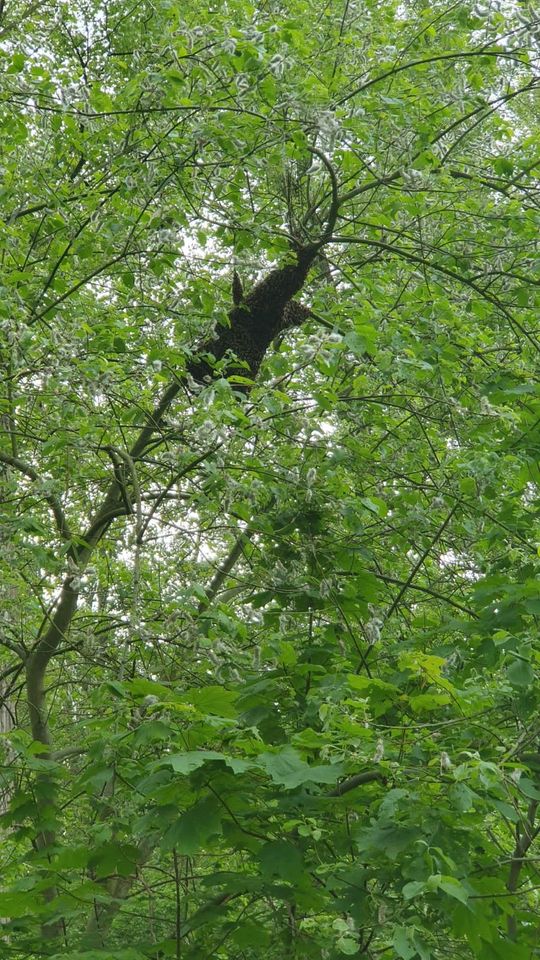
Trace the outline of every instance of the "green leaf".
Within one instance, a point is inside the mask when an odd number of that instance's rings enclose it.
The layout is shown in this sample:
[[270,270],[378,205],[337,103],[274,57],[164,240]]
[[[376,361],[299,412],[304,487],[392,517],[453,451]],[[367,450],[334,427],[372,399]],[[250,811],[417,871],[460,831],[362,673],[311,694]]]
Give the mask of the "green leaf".
[[516,659],[507,669],[507,676],[513,687],[529,687],[534,681],[535,675],[531,664],[521,659]]
[[368,352],[373,349],[373,332],[369,328],[365,328],[361,332],[356,330],[348,332],[343,339],[344,344],[358,357],[362,357]]
[[268,879],[276,877],[293,882],[297,881],[303,873],[303,859],[299,850],[292,844],[284,840],[276,840],[262,846],[259,853],[263,875]]
[[194,751],[178,754],[173,754],[164,758],[161,762],[162,765],[171,766],[176,773],[187,775],[204,765],[207,761],[216,760],[224,760],[224,755],[215,751],[202,750],[200,751]]
[[188,702],[194,705],[198,711],[224,717],[234,718],[237,712],[235,707],[235,703],[238,696],[238,692],[215,685],[211,685],[198,688],[193,688],[181,694],[180,699],[185,702]]
[[394,859],[412,844],[418,837],[418,830],[413,826],[396,823],[388,823],[383,821],[368,828],[360,828],[355,834],[355,839],[358,845],[359,849],[369,851],[384,853],[390,860]]
[[234,773],[241,773],[248,769],[253,765],[251,762],[228,756],[217,751],[205,750],[191,751],[178,754],[172,754],[163,758],[159,764],[163,766],[171,766],[175,772],[186,776],[203,766],[205,763],[213,761],[221,761],[227,765]]
[[306,783],[313,783],[334,784],[345,773],[343,764],[339,763],[328,765],[310,765],[303,761],[298,753],[292,747],[288,746],[276,753],[263,753],[259,759],[260,764],[266,771],[274,782],[282,785],[289,789],[294,789]]
[[420,694],[409,698],[409,703],[411,708],[414,713],[431,712],[438,711],[442,707],[452,702],[450,696],[446,694],[429,693],[431,694]]
[[163,850],[177,849],[179,853],[189,856],[196,854],[203,846],[221,834],[221,822],[223,809],[214,798],[207,798],[192,807],[172,824],[164,833],[161,844]]
[[449,799],[452,805],[460,811],[465,812],[474,809],[475,802],[479,800],[478,795],[463,782],[459,782],[451,786],[448,792]]
[[419,881],[412,881],[404,885],[401,892],[405,900],[409,900],[415,898],[427,890],[425,882]]
[[98,879],[112,875],[129,876],[134,873],[139,857],[139,852],[137,846],[109,841],[106,846],[92,850],[87,862],[95,869],[95,875]]
[[499,157],[493,161],[493,167],[496,173],[502,176],[511,176],[514,170],[514,166],[512,162],[509,158],[505,157]]
[[10,919],[23,917],[34,912],[36,908],[35,894],[22,893],[2,893],[2,906],[3,916]]
[[540,789],[529,779],[525,777],[520,777],[518,784],[519,791],[525,795],[525,796],[535,800],[540,800]]
[[387,506],[383,501],[373,497],[370,498],[362,497],[359,502],[368,510],[378,516],[386,517],[387,511]]
[[360,945],[358,941],[350,937],[344,936],[338,938],[336,945],[339,952],[345,955],[350,956],[357,954],[360,949]]
[[460,881],[452,877],[444,876],[439,881],[438,886],[447,894],[463,903],[466,903],[468,899],[468,894],[464,886],[460,882]]
[[394,929],[392,944],[398,956],[406,960],[410,960],[417,952],[413,942],[413,937],[414,931],[402,926],[399,926]]
[[11,64],[7,72],[10,73],[19,73],[23,70],[26,63],[26,58],[24,54],[20,52],[17,52],[12,55]]
[[[249,920],[244,920],[239,927],[232,932],[231,938],[235,944],[244,949],[263,949],[269,946],[270,936],[269,932],[261,925]],[[173,943],[174,950],[176,950],[176,943]]]

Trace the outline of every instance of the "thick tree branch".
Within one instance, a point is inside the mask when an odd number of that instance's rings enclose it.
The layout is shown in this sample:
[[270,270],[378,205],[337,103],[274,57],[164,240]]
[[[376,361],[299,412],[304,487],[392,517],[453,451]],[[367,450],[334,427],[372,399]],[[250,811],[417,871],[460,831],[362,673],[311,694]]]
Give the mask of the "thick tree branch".
[[[326,225],[322,235],[318,242],[320,249],[330,238],[334,230],[342,200],[339,194],[339,186],[334,168],[329,160],[324,153],[315,147],[308,147],[309,151],[320,159],[329,174],[331,187],[331,200],[329,210],[326,219]],[[304,227],[308,225],[319,204],[314,204],[306,213],[303,219]]]
[[[526,855],[534,840],[540,832],[540,827],[535,827],[536,814],[539,806],[538,801],[531,801],[528,807],[527,814],[523,820],[516,825],[514,850],[512,856],[507,884],[507,888],[510,893],[515,893],[518,886],[520,874],[526,859]],[[517,933],[517,923],[514,915],[509,915],[507,922],[508,935],[515,941]]]
[[129,876],[113,876],[104,881],[103,885],[111,899],[106,903],[100,903],[96,902],[87,923],[86,929],[82,939],[82,946],[87,948],[106,947],[106,937],[113,921],[129,894],[137,878],[137,870],[143,866],[151,855],[156,845],[154,839],[146,838],[139,844],[136,870]]
[[245,547],[249,542],[253,532],[249,527],[246,531],[241,532],[226,558],[218,568],[211,582],[206,590],[206,598],[199,603],[198,612],[200,614],[205,611],[215,598],[220,588],[235,565],[242,555]]
[[341,782],[336,788],[328,793],[327,796],[332,797],[339,797],[353,790],[357,787],[364,784],[377,781],[385,782],[386,778],[383,772],[379,770],[372,770],[356,774],[346,780]]

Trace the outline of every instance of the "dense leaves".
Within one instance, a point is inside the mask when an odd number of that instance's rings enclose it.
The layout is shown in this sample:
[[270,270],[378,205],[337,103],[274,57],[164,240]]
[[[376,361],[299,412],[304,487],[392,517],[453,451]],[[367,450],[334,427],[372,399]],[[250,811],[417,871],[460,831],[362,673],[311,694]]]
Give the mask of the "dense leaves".
[[540,22],[532,4],[448,2],[196,2],[171,0],[28,4],[0,3],[1,255],[1,705],[2,957],[68,960],[228,960],[336,958],[526,960],[537,955],[540,764],[538,619],[540,615],[539,155]]

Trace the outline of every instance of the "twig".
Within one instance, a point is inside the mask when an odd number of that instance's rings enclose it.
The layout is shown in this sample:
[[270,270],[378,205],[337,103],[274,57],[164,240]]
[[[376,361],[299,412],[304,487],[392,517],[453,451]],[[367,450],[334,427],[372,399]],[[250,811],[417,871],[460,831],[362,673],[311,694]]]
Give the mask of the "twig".
[[385,616],[385,620],[389,619],[395,611],[404,595],[411,585],[417,573],[446,528],[458,508],[459,504],[455,503],[445,520],[414,566],[409,576],[403,585],[397,596],[394,600]]
[[[68,541],[72,539],[72,535],[59,500],[52,494],[43,493],[43,498],[49,505],[54,516],[58,530],[63,539]],[[25,475],[34,482],[40,482],[41,478],[35,469],[17,457],[12,456],[6,453],[0,452],[0,460]]]

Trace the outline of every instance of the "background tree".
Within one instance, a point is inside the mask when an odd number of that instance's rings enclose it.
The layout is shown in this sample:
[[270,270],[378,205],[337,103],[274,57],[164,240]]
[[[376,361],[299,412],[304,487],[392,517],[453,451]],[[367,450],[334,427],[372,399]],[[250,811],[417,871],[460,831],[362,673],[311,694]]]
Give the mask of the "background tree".
[[380,957],[525,960],[538,954],[538,640],[539,393],[538,364],[538,17],[526,3],[318,3],[174,2],[26,4],[0,4],[2,176],[2,569],[1,660],[3,771],[2,913],[5,957],[122,960]]

